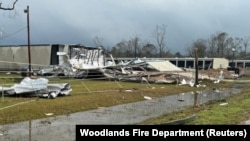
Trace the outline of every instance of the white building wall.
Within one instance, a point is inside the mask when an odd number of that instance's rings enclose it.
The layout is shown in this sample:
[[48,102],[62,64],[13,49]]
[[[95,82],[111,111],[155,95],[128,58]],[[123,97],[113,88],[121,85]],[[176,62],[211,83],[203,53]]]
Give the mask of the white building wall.
[[213,61],[213,68],[216,69],[221,69],[219,68],[226,69],[227,68],[229,64],[229,60],[224,58],[214,58]]
[[[28,46],[7,46],[5,47],[1,46],[0,49],[0,69],[3,70],[16,70],[20,69],[25,66],[28,66],[29,64]],[[51,50],[51,46],[49,45],[33,45],[35,46],[30,46],[30,52],[31,64],[33,68],[41,68],[50,64]]]

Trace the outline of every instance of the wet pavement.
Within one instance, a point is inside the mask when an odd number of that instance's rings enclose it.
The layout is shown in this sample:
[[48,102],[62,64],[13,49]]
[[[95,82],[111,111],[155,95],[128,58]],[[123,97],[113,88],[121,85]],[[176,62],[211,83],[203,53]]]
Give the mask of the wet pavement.
[[75,125],[105,125],[103,124],[112,125],[121,125],[136,124],[145,120],[152,118],[158,117],[165,114],[169,114],[173,112],[181,110],[193,106],[195,103],[200,104],[204,104],[210,101],[217,100],[222,100],[226,97],[239,93],[244,86],[244,84],[234,84],[234,86],[232,89],[222,90],[202,91],[195,92],[185,93],[146,100],[138,102],[120,105],[109,107],[100,107],[99,109],[87,111],[66,115],[35,120],[0,126],[0,140],[3,141],[17,140],[22,141],[26,141],[30,139],[36,141],[53,140],[68,141],[75,140]]

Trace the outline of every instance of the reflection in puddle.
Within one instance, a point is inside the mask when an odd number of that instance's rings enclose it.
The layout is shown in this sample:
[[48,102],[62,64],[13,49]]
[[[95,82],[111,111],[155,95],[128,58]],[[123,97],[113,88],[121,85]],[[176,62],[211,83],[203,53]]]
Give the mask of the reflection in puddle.
[[210,102],[217,101],[225,102],[225,100],[226,98],[236,94],[239,94],[241,90],[244,86],[244,84],[235,84],[232,88],[224,89],[215,89],[208,91],[200,91],[185,93],[180,93],[182,94],[168,96],[164,98],[163,99],[164,103],[167,103],[163,105],[167,107],[165,108],[168,109],[168,113],[170,113],[176,111],[181,110],[188,107],[196,106],[205,104]]

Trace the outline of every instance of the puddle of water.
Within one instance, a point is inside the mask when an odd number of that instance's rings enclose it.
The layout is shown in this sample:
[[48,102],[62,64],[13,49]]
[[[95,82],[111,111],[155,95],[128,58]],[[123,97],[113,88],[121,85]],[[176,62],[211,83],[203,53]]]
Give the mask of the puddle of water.
[[233,96],[231,95],[239,94],[244,86],[244,84],[238,84],[236,83],[232,88],[224,89],[219,89],[221,90],[216,89],[208,91],[199,91],[195,92],[183,93],[176,95],[166,96],[168,97],[161,98],[161,103],[163,103],[159,106],[163,106],[167,109],[164,112],[168,114],[182,110],[186,108],[191,107],[197,105],[203,105],[210,102],[217,101],[225,102],[224,100],[228,97]]

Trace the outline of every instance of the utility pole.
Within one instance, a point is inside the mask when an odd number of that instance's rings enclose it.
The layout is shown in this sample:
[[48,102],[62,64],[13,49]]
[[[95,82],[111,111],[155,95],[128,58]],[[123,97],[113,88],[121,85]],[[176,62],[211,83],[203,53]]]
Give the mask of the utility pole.
[[198,48],[195,48],[195,82],[194,86],[197,86],[198,84]]
[[[24,13],[28,14],[27,15],[27,27],[28,41],[28,54],[29,68],[28,76],[31,77],[31,63],[30,48],[30,32],[29,17],[29,6],[27,6],[27,9],[24,9]],[[30,119],[29,121],[29,141],[33,140],[31,138],[31,133],[32,123]]]
[[233,55],[232,60],[232,68],[234,69],[236,66],[234,62],[235,54],[235,50],[236,52],[235,48],[232,48]]
[[30,47],[30,32],[29,17],[29,6],[26,7],[28,8],[24,10],[24,13],[28,14],[27,15],[27,27],[28,41],[28,54],[29,68],[29,73],[28,74],[30,78],[31,76],[31,70],[32,72],[31,67],[31,62]]

